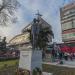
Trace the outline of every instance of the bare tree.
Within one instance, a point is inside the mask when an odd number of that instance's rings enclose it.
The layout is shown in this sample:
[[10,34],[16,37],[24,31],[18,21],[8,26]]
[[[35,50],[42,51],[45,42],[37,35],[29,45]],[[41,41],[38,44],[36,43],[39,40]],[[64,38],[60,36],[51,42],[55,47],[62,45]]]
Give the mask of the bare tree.
[[0,25],[8,25],[8,21],[9,22],[15,23],[17,19],[17,17],[15,15],[16,10],[19,8],[20,4],[17,0],[0,0],[1,1],[0,4]]

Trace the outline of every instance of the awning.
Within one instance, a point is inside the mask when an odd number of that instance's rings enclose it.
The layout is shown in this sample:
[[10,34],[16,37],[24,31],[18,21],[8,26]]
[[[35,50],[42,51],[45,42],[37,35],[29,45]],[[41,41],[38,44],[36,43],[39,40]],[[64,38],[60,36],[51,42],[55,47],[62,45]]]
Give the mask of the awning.
[[75,47],[72,47],[71,49],[72,53],[75,53]]
[[66,52],[70,53],[70,51],[71,51],[69,46],[64,46],[60,48],[62,52]]

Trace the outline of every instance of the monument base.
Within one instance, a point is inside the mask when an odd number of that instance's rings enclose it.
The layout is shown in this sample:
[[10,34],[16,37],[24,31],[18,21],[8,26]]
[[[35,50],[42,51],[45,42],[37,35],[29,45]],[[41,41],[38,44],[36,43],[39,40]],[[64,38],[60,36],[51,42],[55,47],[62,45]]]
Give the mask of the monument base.
[[[20,68],[24,70],[24,71],[27,70],[31,73],[28,74],[32,75],[31,74],[37,71],[38,73],[38,70],[41,74],[42,70],[42,50],[32,50],[32,48],[25,50],[21,50],[20,53],[19,68]],[[26,73],[26,75],[27,75],[27,74]]]

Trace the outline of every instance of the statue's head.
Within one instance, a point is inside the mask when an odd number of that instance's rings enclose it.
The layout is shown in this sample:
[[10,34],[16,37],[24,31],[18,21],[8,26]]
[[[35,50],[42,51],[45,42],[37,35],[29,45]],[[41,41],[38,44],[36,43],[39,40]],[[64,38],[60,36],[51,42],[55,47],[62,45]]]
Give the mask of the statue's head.
[[33,21],[35,24],[37,22],[36,18],[34,18]]
[[3,37],[4,42],[6,39],[6,37]]

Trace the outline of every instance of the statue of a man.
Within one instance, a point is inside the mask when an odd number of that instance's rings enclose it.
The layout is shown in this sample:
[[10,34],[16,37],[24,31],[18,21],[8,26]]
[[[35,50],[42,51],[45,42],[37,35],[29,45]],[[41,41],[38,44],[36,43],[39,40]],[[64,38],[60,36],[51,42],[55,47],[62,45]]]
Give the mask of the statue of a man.
[[3,37],[2,43],[1,47],[2,45],[2,50],[6,50],[6,37]]
[[35,18],[34,17],[32,28],[32,33],[33,45],[34,50],[35,49],[37,45],[38,36],[39,32],[39,28],[37,19]]

